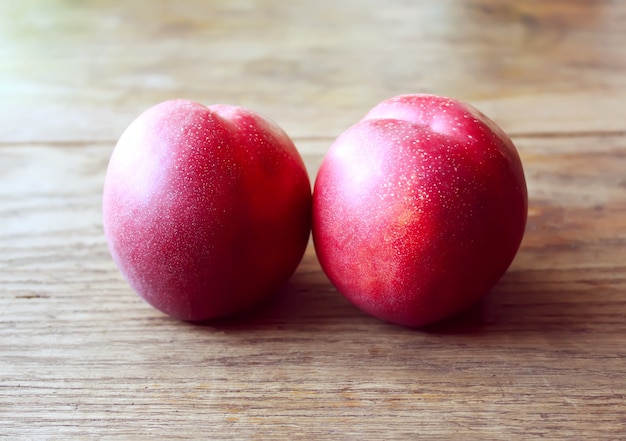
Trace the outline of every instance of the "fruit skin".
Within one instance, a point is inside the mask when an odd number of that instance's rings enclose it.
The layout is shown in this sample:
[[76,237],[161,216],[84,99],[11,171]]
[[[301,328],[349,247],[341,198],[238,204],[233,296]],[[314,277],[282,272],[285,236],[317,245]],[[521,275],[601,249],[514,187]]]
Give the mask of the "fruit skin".
[[364,311],[383,320],[406,326],[422,326],[458,313],[486,294],[508,268],[517,252],[524,233],[527,215],[527,190],[521,162],[513,143],[496,124],[471,106],[449,98],[419,94],[398,96],[379,103],[359,122],[344,132],[332,145],[322,163],[316,179],[313,195],[313,238],[317,255],[323,270],[339,292]]
[[171,100],[151,107],[134,120],[120,138],[110,159],[103,192],[103,218],[104,230],[112,257],[131,287],[145,300],[157,309],[175,318],[191,321],[206,320],[231,314],[249,308],[272,294],[293,274],[303,255],[310,235],[311,187],[305,165],[291,140],[277,125],[249,110],[240,107],[223,105],[205,106],[188,100]]

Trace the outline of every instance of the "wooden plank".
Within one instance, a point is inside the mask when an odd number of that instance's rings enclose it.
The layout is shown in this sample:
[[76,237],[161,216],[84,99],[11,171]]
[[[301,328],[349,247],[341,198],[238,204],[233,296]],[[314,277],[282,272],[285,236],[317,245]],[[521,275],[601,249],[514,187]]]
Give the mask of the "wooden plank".
[[[486,300],[458,319],[420,331],[385,324],[362,314],[336,293],[321,271],[311,247],[290,284],[270,302],[252,313],[204,326],[189,325],[165,317],[139,300],[118,274],[106,250],[100,223],[99,196],[110,145],[91,144],[69,148],[48,145],[2,147],[2,180],[13,184],[1,190],[0,239],[3,243],[0,351],[2,355],[0,409],[5,423],[0,433],[12,437],[141,437],[247,439],[288,436],[292,439],[406,438],[421,433],[432,439],[522,437],[560,436],[576,438],[586,433],[598,438],[621,433],[625,419],[624,351],[626,268],[623,260],[626,195],[622,190],[626,160],[626,137],[516,138],[528,175],[531,203],[528,230],[518,259]],[[301,141],[303,152],[322,150],[319,141]],[[319,153],[305,155],[308,164],[319,162]]]
[[626,100],[626,53],[623,49],[626,33],[623,23],[626,7],[622,2],[480,2],[420,2],[387,1],[382,8],[378,2],[339,2],[330,8],[317,2],[286,3],[269,0],[253,3],[227,1],[191,2],[185,6],[169,1],[156,8],[150,0],[133,1],[93,2],[81,5],[33,0],[26,2],[3,2],[0,6],[0,92],[1,138],[2,142],[62,142],[114,140],[138,113],[162,100],[183,97],[209,104],[220,102],[247,106],[272,117],[294,137],[336,136],[360,118],[378,101],[401,93],[432,92],[471,101],[496,120],[510,133],[623,131],[622,103]]

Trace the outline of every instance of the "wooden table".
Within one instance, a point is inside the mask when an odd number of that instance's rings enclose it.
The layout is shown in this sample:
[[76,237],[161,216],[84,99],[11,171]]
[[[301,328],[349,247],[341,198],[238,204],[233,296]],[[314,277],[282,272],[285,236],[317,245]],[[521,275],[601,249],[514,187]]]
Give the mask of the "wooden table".
[[[626,439],[626,2],[605,0],[518,1],[291,1],[278,0],[150,1],[2,0],[0,8],[0,439],[192,439],[351,440]],[[459,318],[421,331],[390,325],[364,315],[336,293],[320,269],[311,246],[289,285],[256,312],[200,327],[170,319],[143,303],[122,279],[109,255],[102,231],[100,205],[104,172],[117,137],[137,114],[159,101],[177,97],[247,106],[268,115],[284,127],[301,150],[312,177],[332,140],[378,102],[396,94],[427,91],[467,100],[495,119],[513,138],[524,161],[530,196],[529,221],[522,248],[507,274],[481,304]]]

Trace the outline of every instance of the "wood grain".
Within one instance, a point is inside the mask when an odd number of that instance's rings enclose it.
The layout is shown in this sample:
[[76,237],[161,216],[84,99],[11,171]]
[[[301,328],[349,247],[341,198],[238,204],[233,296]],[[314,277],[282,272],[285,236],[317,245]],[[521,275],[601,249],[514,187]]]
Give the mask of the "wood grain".
[[[626,429],[626,128],[623,109],[626,93],[626,1],[414,1],[280,2],[276,0],[159,2],[10,0],[0,3],[0,390],[0,439],[218,439],[361,440],[623,439]],[[100,216],[102,181],[116,137],[138,112],[160,100],[176,97],[244,105],[266,113],[287,129],[303,154],[312,178],[330,142],[379,100],[418,90],[466,98],[494,118],[512,135],[524,162],[530,195],[529,222],[523,245],[512,267],[484,301],[459,317],[418,331],[382,323],[359,312],[335,291],[320,269],[311,246],[291,282],[264,306],[243,315],[199,326],[168,319],[139,300],[117,272],[105,245]]]

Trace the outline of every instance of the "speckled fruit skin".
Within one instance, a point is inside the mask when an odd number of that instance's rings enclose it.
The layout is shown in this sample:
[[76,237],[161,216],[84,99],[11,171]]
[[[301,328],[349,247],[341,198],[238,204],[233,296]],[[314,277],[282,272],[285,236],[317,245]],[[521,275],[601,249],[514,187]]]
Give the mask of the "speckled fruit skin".
[[113,258],[121,272],[134,290],[151,305],[170,316],[187,321],[201,321],[228,315],[249,308],[272,294],[293,274],[304,253],[310,233],[311,186],[303,161],[291,140],[278,126],[246,108],[222,105],[206,106],[186,100],[165,101],[145,111],[128,127],[119,140],[110,159],[103,192],[103,218],[105,235]]
[[317,256],[325,273],[338,290],[362,310],[385,321],[408,326],[422,326],[450,316],[473,304],[491,288],[509,267],[521,243],[527,218],[527,190],[521,162],[513,143],[496,124],[471,106],[449,98],[429,95],[403,95],[384,101],[375,107],[359,122],[347,130],[334,142],[324,159],[316,179],[313,196],[313,237]]

